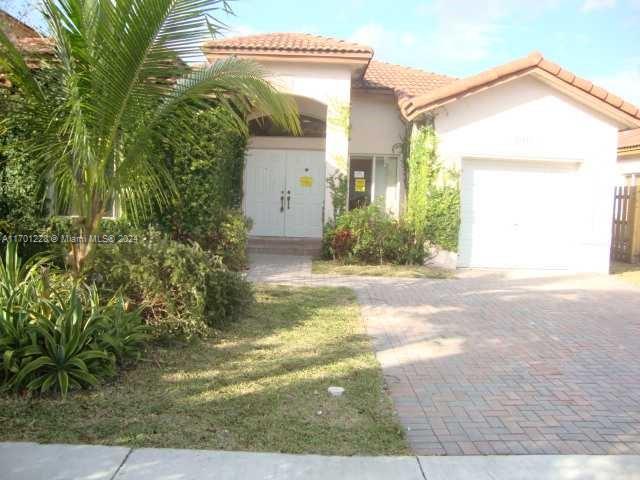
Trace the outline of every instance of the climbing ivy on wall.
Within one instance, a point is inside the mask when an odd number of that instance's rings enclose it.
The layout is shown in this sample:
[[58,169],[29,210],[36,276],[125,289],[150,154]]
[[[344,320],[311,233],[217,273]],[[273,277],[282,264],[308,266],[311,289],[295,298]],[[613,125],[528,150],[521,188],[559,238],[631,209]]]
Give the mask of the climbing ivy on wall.
[[347,198],[348,188],[347,175],[346,175],[340,171],[336,171],[335,173],[327,178],[327,187],[329,188],[332,201],[333,211],[333,218],[336,219],[346,211],[347,205]]
[[[348,168],[347,158],[344,155],[336,154],[332,157],[337,170],[333,174],[328,176],[326,180],[331,196],[333,208],[333,218],[337,218],[347,210],[348,180],[347,172]],[[329,127],[343,133],[347,139],[350,135],[350,104],[334,98],[329,103],[327,123]]]
[[341,130],[348,138],[350,135],[350,104],[337,99],[334,99],[329,102],[329,110],[330,114],[327,119],[327,123],[332,127]]
[[176,238],[194,240],[204,246],[224,220],[227,211],[240,208],[242,197],[242,176],[247,138],[229,127],[221,121],[219,110],[211,109],[199,113],[188,133],[183,133],[184,142],[172,148],[164,146],[158,157],[164,157],[179,194],[166,209],[157,213],[154,223],[167,230]]
[[437,154],[437,138],[434,128],[430,125],[414,127],[409,142],[408,156],[406,154],[407,186],[406,219],[418,235],[423,235],[426,240],[435,245],[446,250],[456,251],[457,247],[460,218],[460,204],[459,173],[455,170],[444,167]]

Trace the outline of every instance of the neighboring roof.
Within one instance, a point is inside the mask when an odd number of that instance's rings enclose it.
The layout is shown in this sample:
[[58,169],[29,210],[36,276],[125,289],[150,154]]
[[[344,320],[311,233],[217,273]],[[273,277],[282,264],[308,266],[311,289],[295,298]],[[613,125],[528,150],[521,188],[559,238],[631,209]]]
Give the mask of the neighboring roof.
[[244,55],[306,56],[319,57],[351,57],[369,59],[373,56],[372,48],[355,43],[321,36],[301,33],[271,33],[210,40],[204,43],[202,49],[205,54],[231,55],[235,54]]
[[355,88],[392,90],[399,97],[407,97],[425,94],[455,81],[455,78],[408,67],[371,60],[364,74],[363,78],[353,84]]
[[[42,61],[53,57],[54,51],[54,43],[52,39],[38,36],[39,37],[15,37],[11,39],[15,46],[22,54],[29,68],[36,69],[41,67]],[[6,87],[11,84],[5,74],[0,73],[0,86]]]
[[39,68],[41,65],[43,60],[50,59],[55,54],[54,46],[54,42],[51,38],[43,37],[34,37],[30,38],[18,38],[13,41],[15,46],[22,54],[27,64],[31,68]]
[[479,74],[456,81],[429,93],[406,100],[402,105],[404,115],[409,119],[413,119],[421,114],[450,102],[533,71],[541,72],[557,81],[557,86],[572,87],[596,100],[601,104],[618,111],[623,116],[633,125],[640,125],[640,110],[635,106],[589,81],[579,77],[556,64],[546,59],[539,52],[532,52],[528,56],[483,72]]
[[25,23],[16,18],[4,10],[0,9],[0,26],[7,35],[12,41],[23,38],[38,37],[42,36],[37,31]]
[[618,142],[618,152],[622,155],[634,153],[640,153],[640,128],[635,129],[623,131],[619,133]]

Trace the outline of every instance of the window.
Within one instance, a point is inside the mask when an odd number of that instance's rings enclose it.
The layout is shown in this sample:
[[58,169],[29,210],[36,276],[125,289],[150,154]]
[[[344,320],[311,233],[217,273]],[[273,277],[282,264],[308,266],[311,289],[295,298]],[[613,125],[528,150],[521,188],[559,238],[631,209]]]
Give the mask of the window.
[[624,185],[627,186],[634,186],[638,185],[638,177],[640,174],[634,173],[630,173],[632,174],[625,174],[624,177]]
[[[47,198],[51,214],[58,216],[67,216],[71,217],[78,216],[77,212],[70,204],[64,207],[60,206],[57,209],[53,200],[53,187],[50,187],[47,192]],[[109,219],[115,219],[119,217],[119,213],[116,200],[111,199],[108,203],[105,210],[106,210],[104,218]]]
[[399,188],[398,181],[398,156],[382,155],[353,155],[350,161],[349,184],[349,209],[356,208],[368,205],[374,201],[379,201],[388,210],[397,213],[398,209]]
[[[249,121],[249,131],[251,136],[267,136],[290,137],[292,134],[278,125],[274,124],[270,117],[260,117]],[[324,121],[316,118],[304,115],[299,116],[303,137],[309,137],[324,138],[326,135],[326,125]]]

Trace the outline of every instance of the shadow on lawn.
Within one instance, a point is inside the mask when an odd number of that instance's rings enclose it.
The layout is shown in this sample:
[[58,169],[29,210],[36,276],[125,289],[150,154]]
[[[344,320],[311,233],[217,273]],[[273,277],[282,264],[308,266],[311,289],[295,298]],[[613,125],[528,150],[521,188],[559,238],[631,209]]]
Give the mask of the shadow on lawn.
[[[337,454],[385,454],[406,453],[406,445],[390,404],[383,391],[382,377],[367,336],[363,332],[353,294],[347,289],[267,287],[258,290],[258,303],[247,318],[222,330],[218,339],[195,342],[181,348],[158,347],[151,352],[151,358],[137,369],[126,372],[120,382],[92,392],[76,393],[65,402],[44,399],[0,401],[6,415],[7,427],[0,440],[33,440],[49,442],[87,443],[156,447],[195,448]],[[329,396],[326,388],[331,385],[345,386],[346,394],[338,399]]]

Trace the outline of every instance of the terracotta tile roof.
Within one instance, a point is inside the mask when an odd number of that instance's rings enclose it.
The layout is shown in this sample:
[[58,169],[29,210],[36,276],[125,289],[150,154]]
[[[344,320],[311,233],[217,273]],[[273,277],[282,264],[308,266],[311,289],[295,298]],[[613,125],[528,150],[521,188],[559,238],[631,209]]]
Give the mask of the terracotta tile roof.
[[346,56],[354,56],[371,58],[373,54],[372,48],[354,43],[322,36],[300,33],[269,33],[247,36],[210,40],[203,44],[203,51],[207,54],[230,54],[234,53],[255,54],[291,55]]
[[20,38],[15,43],[16,47],[22,52],[26,54],[37,55],[53,55],[54,51],[54,43],[53,39],[45,37],[32,37],[28,38]]
[[38,37],[42,36],[37,31],[25,23],[0,8],[0,26],[8,37],[13,41],[19,38]]
[[640,150],[640,128],[632,130],[620,131],[618,139],[618,148],[621,153],[633,150]]
[[371,60],[362,79],[354,82],[354,88],[375,89],[385,89],[394,91],[398,97],[414,96],[425,94],[457,80],[455,78],[442,75],[417,69]]
[[[40,67],[43,59],[54,56],[54,44],[51,39],[43,37],[27,37],[25,38],[15,38],[12,40],[17,49],[21,52],[29,68],[36,69]],[[0,85],[5,87],[11,84],[5,74],[0,73]]]
[[539,52],[532,52],[528,56],[483,72],[477,75],[461,79],[447,85],[429,93],[409,99],[402,103],[403,112],[408,119],[413,119],[422,113],[469,94],[521,74],[525,74],[533,70],[540,70],[560,80],[565,84],[576,88],[590,95],[594,98],[622,112],[635,121],[640,121],[640,110],[635,106],[585,79],[581,78],[546,59]]

